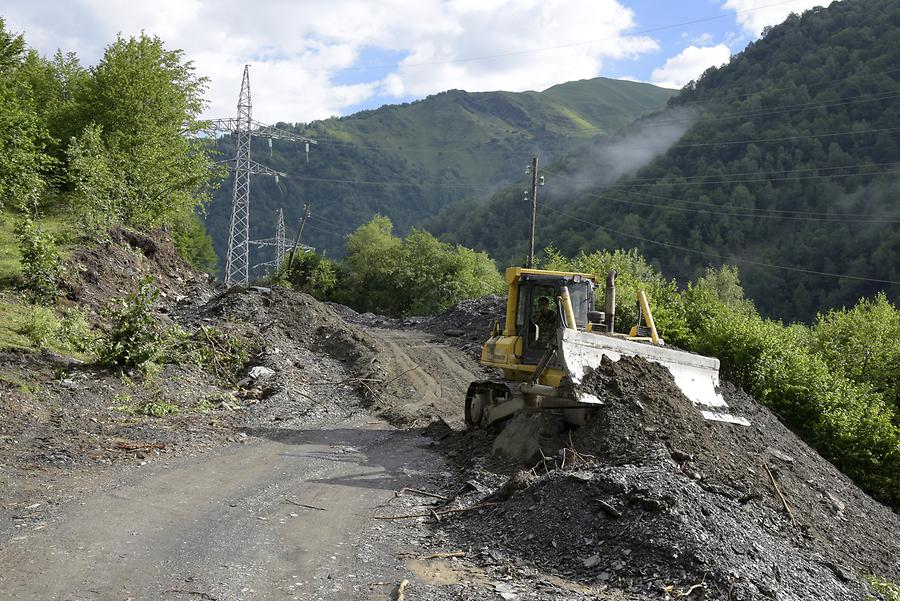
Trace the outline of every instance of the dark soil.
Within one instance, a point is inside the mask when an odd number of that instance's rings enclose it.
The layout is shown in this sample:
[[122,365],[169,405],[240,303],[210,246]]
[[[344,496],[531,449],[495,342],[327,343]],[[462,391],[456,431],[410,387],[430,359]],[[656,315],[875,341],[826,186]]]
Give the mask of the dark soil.
[[446,342],[464,350],[476,358],[480,358],[482,345],[489,338],[494,322],[499,321],[502,327],[506,312],[506,296],[489,295],[476,299],[463,300],[451,308],[435,316],[424,319],[419,327],[436,335],[444,337]]
[[96,310],[112,298],[121,297],[135,290],[141,279],[148,276],[153,277],[153,285],[160,290],[162,302],[159,306],[166,312],[170,303],[202,303],[211,297],[214,288],[210,277],[191,268],[178,256],[170,240],[162,233],[155,237],[121,228],[110,230],[108,241],[74,250],[63,267],[65,277],[62,287],[66,300],[74,304],[85,305]]
[[[583,384],[605,402],[586,426],[567,434],[546,414],[515,418],[540,421],[542,450],[549,458],[505,488],[497,488],[497,474],[510,475],[517,469],[509,461],[503,470],[500,459],[459,461],[463,480],[474,478],[487,484],[487,499],[501,503],[495,507],[459,515],[448,527],[460,543],[479,548],[488,545],[509,560],[522,561],[547,573],[600,587],[653,598],[730,599],[864,599],[868,593],[864,575],[873,573],[890,580],[900,580],[900,517],[873,500],[783,426],[773,414],[740,391],[726,384],[723,393],[733,412],[751,420],[751,427],[705,421],[678,389],[665,367],[628,357],[615,363],[605,362]],[[489,438],[477,433],[445,434],[437,446],[457,456],[463,446],[485,453]],[[770,471],[790,510],[788,514],[773,487]]]

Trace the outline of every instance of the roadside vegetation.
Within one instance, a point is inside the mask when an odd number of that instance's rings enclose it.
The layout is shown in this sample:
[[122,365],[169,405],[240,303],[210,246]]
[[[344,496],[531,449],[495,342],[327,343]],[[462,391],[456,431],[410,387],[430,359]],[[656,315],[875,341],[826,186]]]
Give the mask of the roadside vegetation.
[[[107,47],[100,63],[89,69],[83,67],[75,54],[58,52],[52,57],[43,57],[28,47],[23,36],[7,30],[0,17],[0,143],[5,150],[0,157],[0,212],[4,222],[0,232],[4,249],[0,259],[0,285],[21,284],[36,302],[52,303],[54,280],[67,243],[103,240],[110,227],[121,226],[144,231],[168,230],[184,258],[203,268],[212,268],[215,262],[210,239],[198,221],[221,174],[216,166],[209,143],[195,137],[205,126],[198,118],[205,105],[203,98],[207,80],[197,75],[180,51],[166,50],[161,39],[143,34],[137,37],[119,37]],[[17,244],[8,245],[6,238],[12,231],[17,237]]]
[[361,226],[347,238],[347,251],[343,260],[332,261],[311,253],[296,257],[289,270],[285,264],[280,276],[281,280],[320,299],[342,303],[360,312],[370,312],[393,316],[426,315],[433,314],[450,307],[465,298],[476,298],[487,294],[503,292],[504,282],[495,264],[488,255],[457,245],[441,242],[425,231],[415,230],[403,238],[394,235],[392,223],[387,217],[376,216],[368,223]]
[[[545,251],[542,268],[602,273],[618,270],[617,321],[624,330],[636,321],[635,296],[639,288],[647,292],[658,328],[668,344],[721,359],[722,376],[745,389],[777,414],[788,426],[874,497],[895,508],[900,508],[900,403],[898,399],[900,356],[896,340],[900,340],[900,310],[882,292],[869,299],[863,298],[854,306],[819,314],[813,325],[785,324],[762,316],[745,296],[736,267],[708,268],[705,274],[680,291],[674,280],[667,280],[635,250],[584,252],[568,259],[551,247]],[[604,302],[601,289],[597,300],[599,307]]]

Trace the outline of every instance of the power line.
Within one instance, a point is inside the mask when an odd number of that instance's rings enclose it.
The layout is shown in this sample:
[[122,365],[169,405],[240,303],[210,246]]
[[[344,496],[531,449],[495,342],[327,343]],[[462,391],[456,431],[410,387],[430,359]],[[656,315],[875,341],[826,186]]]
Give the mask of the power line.
[[[740,210],[773,213],[781,215],[794,216],[810,216],[833,217],[833,213],[814,211],[807,211],[787,210],[770,208],[742,207],[738,207]],[[683,199],[678,199],[649,193],[623,189],[616,191],[649,198],[654,198],[670,202],[677,202],[705,207],[713,206],[708,203]],[[873,218],[872,216],[864,213],[842,213],[843,217]]]
[[[671,206],[633,201],[620,198],[614,198],[604,195],[589,195],[590,198],[626,204],[670,211],[713,214],[734,217],[745,217],[765,219],[772,219],[802,221],[828,222],[841,224],[860,223],[900,224],[900,220],[880,219],[862,219],[837,216],[823,217],[811,217],[798,215],[756,214],[748,212],[738,212],[740,207],[733,207],[736,211],[727,211],[717,210],[715,205],[704,205],[709,208],[694,209],[685,207]],[[674,202],[678,202],[678,199],[669,199]],[[626,189],[620,192],[630,193]]]
[[311,223],[307,223],[306,227],[325,233],[342,238],[348,235],[350,232],[341,233],[320,227]]
[[565,213],[545,204],[544,208],[566,217],[600,229],[607,232],[672,249],[726,261],[732,261],[757,266],[826,277],[830,277],[896,285],[900,285],[900,281],[874,278],[820,271],[763,262],[731,256],[727,256],[698,250],[666,242],[659,241],[633,234],[613,229],[579,217]]
[[729,184],[748,183],[762,183],[769,182],[843,178],[859,176],[871,176],[892,175],[900,173],[900,170],[887,170],[883,171],[863,172],[841,174],[829,174],[774,178],[748,179],[707,181],[703,182],[679,182],[669,181],[646,183],[630,184],[626,183],[620,184],[610,184],[608,188],[641,187],[668,185],[676,186],[683,185],[689,186],[694,185]]
[[362,223],[358,224],[354,224],[350,222],[346,221],[333,220],[333,219],[313,214],[310,218],[320,221],[331,226],[344,227],[349,227],[355,229],[363,225]]
[[[830,167],[814,167],[794,169],[767,171],[762,172],[758,170],[754,171],[727,173],[708,175],[704,175],[682,176],[685,181],[691,183],[696,179],[712,177],[723,177],[757,175],[764,175],[766,176],[789,173],[802,173],[816,171],[827,171],[843,169],[876,167],[900,165],[900,161],[890,161],[892,162],[872,163],[859,163],[850,165]],[[629,178],[630,182],[658,181],[658,177],[645,177],[643,178]]]
[[[640,187],[666,185],[676,186],[765,182],[816,179],[828,179],[844,177],[886,175],[900,173],[896,170],[864,172],[841,174],[822,174],[792,177],[730,180],[724,179],[709,181],[654,181],[647,183],[637,183],[609,184],[609,188],[622,187]],[[384,181],[324,178],[301,176],[293,176],[294,180],[355,185],[393,186],[410,187],[433,187],[453,189],[490,188],[498,186],[498,182],[484,182],[464,184],[452,184],[433,182]],[[900,162],[875,164],[861,164],[839,167],[830,167],[789,170],[774,173],[793,173],[834,169],[861,168],[868,168],[883,165],[900,165]],[[758,172],[745,172],[752,175]],[[721,174],[725,176],[730,174]]]
[[[678,143],[670,145],[665,149],[680,148],[711,147],[719,146],[788,141],[821,138],[872,134],[876,133],[900,131],[900,127],[891,127],[835,132],[766,138],[749,138],[741,140],[679,144]],[[352,143],[331,141],[327,139],[321,140],[332,146],[342,146],[369,151],[405,152],[420,153],[425,152],[448,153],[464,153],[468,155],[486,155],[515,156],[522,153],[514,150],[485,151],[462,149],[428,148],[395,148],[379,146],[357,145]],[[598,141],[602,144],[614,145],[618,149],[659,149],[658,145],[628,145],[617,143],[614,138],[606,138]],[[585,142],[591,139],[585,137]]]

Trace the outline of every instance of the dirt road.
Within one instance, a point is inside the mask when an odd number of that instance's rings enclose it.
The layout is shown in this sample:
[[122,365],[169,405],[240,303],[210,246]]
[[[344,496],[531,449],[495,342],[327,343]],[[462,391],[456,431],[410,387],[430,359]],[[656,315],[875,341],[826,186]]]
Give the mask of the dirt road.
[[463,428],[463,404],[467,388],[471,381],[485,377],[484,369],[463,351],[435,340],[435,336],[426,332],[406,329],[402,330],[370,329],[369,333],[378,339],[383,348],[382,361],[389,365],[394,379],[385,386],[385,392],[395,416],[408,423],[424,424],[435,417],[440,417],[455,427]]
[[[414,576],[397,556],[404,550],[417,555],[416,522],[372,520],[372,515],[414,511],[426,500],[394,496],[401,487],[435,488],[434,477],[445,469],[441,458],[423,448],[430,441],[416,433],[397,429],[360,413],[354,418],[319,428],[298,428],[282,422],[279,427],[246,429],[246,442],[199,455],[128,468],[119,480],[101,492],[89,494],[64,507],[45,523],[20,531],[0,546],[0,588],[3,598],[24,600],[153,599],[389,599],[394,591],[390,585]],[[449,418],[460,411],[461,393],[471,376],[466,366],[472,361],[453,348],[428,342],[428,334],[379,330],[372,333],[388,347],[397,377],[390,385],[391,401],[398,410],[417,417],[438,411]]]

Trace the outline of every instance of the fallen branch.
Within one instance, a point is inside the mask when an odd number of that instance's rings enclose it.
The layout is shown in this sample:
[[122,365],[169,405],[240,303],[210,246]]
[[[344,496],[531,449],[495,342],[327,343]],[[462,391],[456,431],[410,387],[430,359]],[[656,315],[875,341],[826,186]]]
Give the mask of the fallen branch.
[[594,500],[600,507],[603,511],[612,517],[617,519],[622,517],[622,513],[617,509],[607,502],[598,498]]
[[208,601],[218,601],[218,599],[207,593],[198,591],[193,591],[182,589],[170,589],[163,592],[170,593],[174,593],[178,594],[198,596]]
[[399,585],[397,591],[396,597],[396,601],[405,601],[405,596],[404,592],[406,587],[408,586],[409,582],[408,580],[403,580]]
[[144,443],[122,441],[118,441],[114,444],[117,450],[130,451],[157,449],[161,449],[166,448],[164,444],[156,442]]
[[674,598],[679,599],[691,596],[696,589],[705,589],[705,579],[709,572],[706,572],[700,582],[691,586],[685,591],[680,591],[673,585],[665,586],[664,590],[668,593],[674,596]]
[[774,489],[777,495],[781,501],[785,510],[790,517],[792,524],[795,524],[795,519],[793,513],[787,503],[785,498],[782,493],[768,465],[764,464],[765,469],[772,483]]
[[396,497],[402,496],[405,492],[409,492],[423,496],[430,497],[446,501],[448,500],[448,497],[413,488],[405,487],[394,493]]
[[386,386],[391,383],[395,381],[404,375],[410,372],[420,368],[420,366],[414,364],[414,366],[404,371],[392,378],[382,383],[382,386]]
[[392,520],[425,517],[441,516],[454,513],[462,513],[496,505],[499,503],[483,503],[467,508],[461,508],[449,509],[438,512],[430,511],[431,512],[391,516],[372,516],[373,519],[386,520]]
[[309,509],[321,511],[327,511],[326,509],[321,507],[300,503],[295,501],[291,499],[285,499],[285,502],[293,505]]
[[433,553],[422,557],[419,559],[425,560],[429,560],[443,558],[454,558],[465,557],[466,552],[462,551],[458,551],[454,552],[445,552]]

